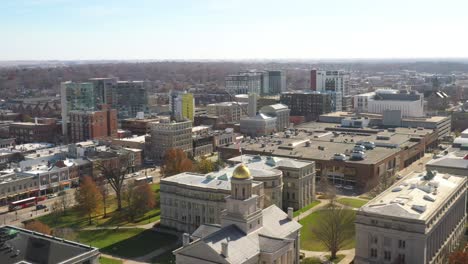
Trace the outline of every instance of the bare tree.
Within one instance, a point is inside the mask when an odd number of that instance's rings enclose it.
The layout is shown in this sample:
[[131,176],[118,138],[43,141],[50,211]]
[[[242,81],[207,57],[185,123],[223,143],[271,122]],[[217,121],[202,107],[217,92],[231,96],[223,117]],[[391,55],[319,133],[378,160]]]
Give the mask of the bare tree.
[[334,201],[332,200],[327,208],[322,211],[323,213],[322,217],[318,219],[317,224],[312,227],[311,231],[322,244],[330,251],[332,260],[336,258],[338,252],[345,244],[347,240],[352,238],[354,230],[354,223],[355,215],[352,210],[345,209],[341,206],[336,205]]
[[95,163],[95,167],[100,171],[101,176],[105,178],[110,186],[114,190],[116,194],[118,210],[122,210],[122,187],[124,182],[125,176],[129,171],[130,165],[130,158],[128,153],[120,153],[116,158],[101,160]]
[[102,179],[100,179],[98,183],[98,187],[102,197],[103,207],[103,218],[107,218],[107,199],[109,195],[109,192],[107,184],[107,180],[104,178]]
[[64,191],[60,191],[58,195],[59,197],[59,201],[61,208],[62,214],[65,215],[68,208],[70,204],[70,200],[69,200],[66,192]]

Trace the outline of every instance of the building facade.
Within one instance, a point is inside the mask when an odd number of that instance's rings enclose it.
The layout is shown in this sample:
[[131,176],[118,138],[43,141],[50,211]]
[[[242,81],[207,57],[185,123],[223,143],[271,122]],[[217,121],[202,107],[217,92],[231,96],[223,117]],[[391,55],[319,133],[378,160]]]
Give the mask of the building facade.
[[422,174],[414,173],[408,176],[369,202],[358,210],[355,223],[356,233],[356,255],[354,262],[358,264],[365,263],[412,263],[416,264],[437,263],[447,263],[448,255],[457,248],[464,234],[466,218],[466,206],[467,178],[446,174],[440,174],[434,171],[428,171]]
[[288,263],[299,264],[300,224],[293,220],[293,209],[288,209],[287,215],[276,206],[272,205],[264,209],[258,206],[259,196],[255,194],[252,184],[253,180],[248,169],[242,163],[234,171],[231,182],[230,194],[226,199],[226,207],[221,216],[221,223],[217,225],[205,224],[199,227],[191,236],[184,234],[182,247],[174,251],[176,258],[176,263],[180,264],[229,263],[260,263],[271,264]]
[[27,122],[11,123],[9,127],[9,133],[10,137],[14,137],[17,144],[31,143],[40,142],[57,143],[59,139],[58,136],[58,127],[54,119],[54,122],[50,124],[46,124],[35,122]]
[[239,122],[242,117],[246,116],[247,103],[227,102],[218,103],[212,104],[207,105],[207,114],[211,116],[217,116],[225,123],[235,123]]
[[116,137],[117,135],[118,122],[117,119],[117,110],[113,109],[109,109],[108,107],[103,105],[104,106],[99,107],[103,110],[91,111],[69,111],[70,129],[70,138],[71,142],[76,142],[85,141],[91,139],[99,139]]
[[329,113],[333,111],[332,102],[332,96],[329,94],[320,92],[300,91],[290,92],[282,93],[280,99],[280,103],[285,105],[289,107],[291,116],[304,116],[307,121],[317,120],[321,114]]
[[348,81],[349,77],[344,71],[326,71],[313,69],[311,72],[310,85],[310,89],[314,91],[318,91],[328,93],[332,96],[333,106],[333,111],[341,111],[343,107],[343,97],[349,95]]
[[276,122],[277,118],[268,116],[264,114],[259,114],[253,117],[245,117],[240,120],[240,130],[242,134],[254,137],[269,135],[277,131],[276,129],[277,127]]
[[286,105],[280,104],[273,104],[275,105],[271,105],[265,106],[260,109],[260,113],[276,118],[276,131],[282,131],[285,129],[290,127],[290,123],[289,121],[290,115],[290,111],[291,111]]
[[254,93],[259,95],[265,89],[262,87],[268,87],[268,76],[261,72],[242,72],[238,74],[229,75],[225,77],[225,87],[228,92],[233,95],[240,94],[245,94]]
[[171,121],[164,119],[157,123],[151,123],[151,136],[145,141],[149,143],[149,148],[147,154],[153,159],[158,161],[162,161],[167,150],[174,149],[181,149],[189,155],[193,155],[192,128],[192,121],[183,121],[179,122]]
[[402,114],[402,117],[424,117],[424,96],[414,91],[409,92],[405,90],[404,91],[400,91],[388,89],[381,89],[373,92],[357,95],[354,98],[355,111],[359,113],[368,113],[383,114],[387,110],[400,110]]

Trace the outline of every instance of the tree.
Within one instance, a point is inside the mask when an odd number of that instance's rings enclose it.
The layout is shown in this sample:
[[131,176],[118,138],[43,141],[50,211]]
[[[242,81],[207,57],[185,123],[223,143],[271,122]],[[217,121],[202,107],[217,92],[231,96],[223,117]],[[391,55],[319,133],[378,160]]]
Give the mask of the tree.
[[449,256],[449,263],[452,264],[466,264],[468,259],[468,244],[467,247],[465,250],[463,249],[452,252]]
[[54,228],[52,233],[53,233],[54,236],[62,238],[68,240],[74,241],[76,240],[78,235],[77,234],[72,228]]
[[344,208],[335,204],[334,200],[331,201],[327,209],[323,210],[323,216],[317,220],[317,224],[313,226],[311,231],[316,237],[331,253],[331,260],[335,259],[339,250],[344,246],[345,242],[353,236],[354,226],[354,211],[345,209]]
[[89,223],[91,225],[92,215],[98,212],[100,208],[100,204],[102,197],[100,192],[94,181],[89,176],[85,176],[82,180],[79,188],[75,193],[75,199],[79,210],[83,213],[89,217]]
[[103,218],[106,218],[107,216],[107,199],[109,195],[109,192],[106,179],[101,179],[99,182],[98,187],[102,197],[103,207]]
[[206,158],[207,157],[202,157],[199,162],[197,162],[196,170],[200,173],[205,174],[209,173],[215,170],[215,165],[211,160]]
[[70,204],[70,200],[69,202],[67,194],[65,191],[62,191],[58,193],[60,206],[61,206],[62,214],[65,215],[66,213],[66,211]]
[[153,208],[156,204],[156,199],[155,194],[148,183],[134,183],[128,185],[126,194],[126,198],[128,205],[127,211],[129,217],[131,221],[134,221],[135,217],[144,213],[148,211]]
[[128,173],[130,165],[130,158],[128,153],[119,153],[117,157],[111,159],[101,160],[95,163],[95,167],[99,170],[101,175],[106,179],[108,183],[115,192],[117,201],[117,209],[119,212],[122,208],[122,187],[124,182],[125,176]]
[[52,233],[52,229],[47,225],[37,220],[33,220],[25,224],[25,229],[41,233],[48,235],[51,235]]
[[182,172],[193,171],[193,162],[189,159],[184,151],[180,149],[169,149],[165,154],[164,163],[161,169],[161,174],[165,177],[171,176]]

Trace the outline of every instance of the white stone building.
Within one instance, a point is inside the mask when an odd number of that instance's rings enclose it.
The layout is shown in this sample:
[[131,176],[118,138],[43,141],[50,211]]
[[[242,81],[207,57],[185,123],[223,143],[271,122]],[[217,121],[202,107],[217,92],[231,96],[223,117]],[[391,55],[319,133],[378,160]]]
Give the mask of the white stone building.
[[354,103],[355,111],[359,113],[369,113],[382,114],[386,111],[391,110],[400,110],[402,117],[421,117],[425,116],[424,111],[424,96],[414,91],[400,91],[389,89],[379,89],[378,91],[357,95],[354,98]]
[[276,130],[278,131],[282,131],[285,129],[290,127],[289,116],[290,118],[290,112],[291,110],[286,105],[282,104],[273,104],[275,105],[271,105],[265,106],[260,109],[260,113],[273,117],[276,117]]
[[271,134],[277,131],[276,128],[276,122],[277,118],[268,116],[264,114],[259,114],[253,117],[245,117],[240,120],[240,130],[242,134],[254,137],[262,136]]
[[262,210],[258,205],[258,196],[253,193],[252,186],[253,180],[247,167],[242,164],[235,169],[231,182],[231,195],[226,198],[226,208],[223,212],[220,225],[214,225],[208,224],[200,226],[191,236],[184,234],[182,247],[174,251],[177,264],[229,263],[236,264],[246,263],[279,264],[288,263],[299,264],[299,245],[301,225],[293,219],[293,208],[288,209],[288,215],[274,205]]
[[148,153],[150,157],[155,160],[163,160],[165,154],[167,150],[172,149],[181,149],[188,154],[192,155],[193,148],[192,141],[192,121],[183,121],[179,122],[171,121],[164,119],[157,123],[151,123],[151,137],[147,138],[146,141],[148,145]]
[[457,246],[464,233],[466,218],[466,204],[467,178],[448,174],[443,174],[429,171],[425,173],[414,173],[401,180],[384,192],[376,197],[358,210],[355,223],[356,233],[356,254],[354,263],[358,264],[371,263],[409,263],[413,264],[438,263],[447,263],[447,257]]
[[223,102],[217,103],[207,105],[207,115],[217,116],[222,119],[223,122],[228,123],[232,122],[236,123],[239,122],[242,117],[246,116],[245,111],[246,113],[247,103],[243,102]]

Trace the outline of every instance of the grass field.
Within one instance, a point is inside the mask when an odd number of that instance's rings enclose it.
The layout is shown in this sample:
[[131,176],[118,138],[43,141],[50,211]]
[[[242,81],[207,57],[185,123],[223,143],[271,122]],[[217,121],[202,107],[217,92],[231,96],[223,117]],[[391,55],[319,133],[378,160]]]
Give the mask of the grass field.
[[306,211],[307,211],[312,208],[321,203],[319,202],[321,201],[314,200],[316,201],[314,201],[306,206],[294,212],[293,215],[295,217]]
[[151,258],[151,263],[156,264],[175,264],[175,257],[172,253],[172,251],[168,251],[163,254],[159,256],[155,257],[152,260]]
[[357,199],[351,198],[339,198],[337,201],[341,204],[349,206],[355,208],[359,208],[366,204],[369,201]]
[[126,258],[130,258],[142,256],[162,247],[169,245],[177,240],[175,236],[159,233],[150,230],[135,228],[123,229],[114,230],[116,229],[98,230],[85,230],[79,231],[77,240],[81,243],[93,246],[99,248],[101,252]]
[[120,260],[109,258],[101,256],[99,259],[99,263],[102,264],[121,264],[124,263]]
[[[346,256],[344,255],[339,254],[335,257],[338,257],[331,262],[335,263],[338,263]],[[330,259],[330,255],[326,255],[326,257],[329,261]]]
[[160,220],[159,195],[160,184],[151,184],[151,187],[155,194],[157,202],[155,208],[136,218],[133,222],[129,222],[124,210],[120,211],[116,211],[117,207],[117,201],[115,196],[109,196],[107,203],[107,217],[103,219],[103,213],[102,209],[98,216],[93,216],[91,225],[89,225],[87,217],[84,217],[82,213],[76,208],[69,208],[64,215],[49,214],[38,218],[38,220],[53,228],[69,228],[80,229],[85,227],[102,226],[131,226],[142,225]]
[[[316,236],[312,233],[311,228],[316,225],[318,220],[323,216],[324,212],[325,211],[321,210],[315,212],[304,218],[299,221],[303,226],[301,230],[301,249],[312,251],[327,251],[327,248],[318,240]],[[346,241],[342,249],[350,249],[355,247],[354,226],[355,225],[351,225],[347,231],[352,232],[352,237]],[[355,216],[355,212],[350,210],[354,214]]]

